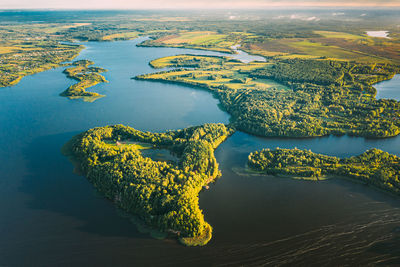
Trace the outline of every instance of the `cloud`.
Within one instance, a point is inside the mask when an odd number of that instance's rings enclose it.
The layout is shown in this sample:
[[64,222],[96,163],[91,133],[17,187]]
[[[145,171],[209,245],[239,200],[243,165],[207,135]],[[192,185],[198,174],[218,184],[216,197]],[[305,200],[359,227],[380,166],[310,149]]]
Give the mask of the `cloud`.
[[302,20],[311,21],[319,21],[320,19],[314,16],[311,17],[309,17]]

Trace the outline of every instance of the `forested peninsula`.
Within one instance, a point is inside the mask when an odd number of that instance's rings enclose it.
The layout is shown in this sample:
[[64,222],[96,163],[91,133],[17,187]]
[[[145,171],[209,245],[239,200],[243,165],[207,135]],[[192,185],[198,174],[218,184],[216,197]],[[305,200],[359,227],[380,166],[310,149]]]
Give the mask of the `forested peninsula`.
[[70,78],[74,79],[78,81],[78,83],[72,85],[59,95],[73,99],[83,98],[87,102],[92,102],[104,96],[95,92],[86,91],[86,89],[96,85],[103,82],[109,82],[100,73],[108,71],[99,67],[88,67],[94,64],[94,62],[87,60],[79,60],[72,63],[73,67],[68,68],[64,70],[64,73]]
[[400,159],[399,157],[377,149],[368,150],[361,155],[348,158],[341,158],[314,153],[308,150],[290,149],[278,149],[274,150],[266,149],[260,151],[252,152],[248,158],[248,165],[250,169],[272,175],[281,175],[295,177],[311,178],[315,180],[328,176],[344,177],[383,189],[396,194],[400,194]]
[[[79,162],[77,166],[93,185],[106,197],[112,201],[119,207],[131,214],[136,216],[147,225],[153,227],[162,232],[177,235],[181,243],[188,246],[205,245],[212,237],[212,227],[206,222],[200,209],[198,196],[200,191],[220,175],[217,162],[214,156],[214,150],[235,130],[222,124],[204,124],[206,125],[161,133],[142,132],[129,127],[120,125],[95,128],[76,136],[63,147],[63,153],[71,157],[74,163]],[[165,161],[146,156],[144,150],[156,150],[160,149],[168,150],[179,160],[175,161]]]
[[[208,90],[218,98],[222,107],[232,115],[229,127],[222,124],[211,124],[163,133],[142,132],[122,125],[94,128],[75,137],[64,146],[63,152],[68,155],[98,191],[128,213],[137,217],[147,225],[167,234],[176,235],[184,245],[204,245],[211,239],[212,228],[205,220],[199,205],[198,193],[220,175],[213,151],[236,129],[255,135],[267,137],[311,137],[329,135],[350,135],[377,138],[393,137],[400,134],[400,103],[394,100],[376,99],[375,83],[390,79],[400,71],[400,28],[391,21],[399,16],[393,13],[391,20],[383,20],[381,16],[358,17],[355,24],[353,14],[337,16],[318,22],[301,18],[290,18],[289,24],[271,14],[256,20],[252,12],[248,17],[221,19],[219,15],[186,13],[175,15],[128,12],[116,16],[107,12],[93,13],[87,12],[65,17],[54,15],[38,20],[33,11],[31,20],[21,21],[19,11],[12,16],[16,21],[9,20],[5,11],[0,29],[0,87],[15,85],[25,76],[61,66],[72,60],[83,50],[84,46],[64,42],[127,40],[141,36],[148,36],[138,47],[176,47],[216,51],[234,54],[239,46],[250,54],[264,56],[267,61],[245,63],[226,57],[192,55],[188,54],[155,59],[149,63],[153,68],[175,68],[167,71],[140,75],[135,79],[178,83]],[[341,176],[364,182],[399,194],[399,158],[376,149],[370,150],[359,156],[345,159],[316,154],[309,151],[276,149],[255,152],[250,155],[248,165],[253,169],[264,173],[320,179],[325,176]],[[102,68],[92,66],[94,62],[80,59],[71,64],[63,73],[77,82],[60,94],[71,99],[95,100],[105,95],[85,90],[105,81]],[[391,38],[371,38],[364,33],[368,28],[387,29]]]
[[208,89],[213,92],[222,104],[223,108],[232,115],[233,123],[238,129],[252,134],[269,137],[308,137],[330,135],[348,135],[378,138],[390,137],[400,134],[400,102],[386,99],[376,99],[376,90],[372,85],[377,82],[390,79],[400,71],[399,66],[382,63],[358,63],[346,61],[323,59],[274,59],[267,63],[255,62],[245,64],[228,58],[190,55],[180,55],[153,60],[150,65],[154,67],[173,67],[177,69],[136,76],[135,79],[180,83]]

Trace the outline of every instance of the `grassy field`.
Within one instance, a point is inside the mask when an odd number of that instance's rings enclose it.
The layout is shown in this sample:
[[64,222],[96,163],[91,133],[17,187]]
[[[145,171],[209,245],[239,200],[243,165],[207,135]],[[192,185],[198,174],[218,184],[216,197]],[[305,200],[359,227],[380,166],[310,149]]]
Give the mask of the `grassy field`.
[[243,47],[247,52],[262,55],[267,57],[290,58],[324,58],[338,60],[362,62],[363,63],[400,63],[400,45],[397,40],[393,39],[392,40],[379,38],[374,38],[363,35],[358,35],[344,32],[322,31],[313,31],[321,37],[301,38],[282,38],[276,39],[270,38],[254,42],[246,42]]
[[206,31],[196,31],[194,32],[186,32],[175,35],[169,36],[163,39],[162,42],[166,44],[180,44],[185,43],[195,45],[200,45],[217,44],[225,41],[226,37],[226,35],[222,34],[218,34],[214,32]]
[[365,63],[400,63],[400,44],[397,38],[387,39],[370,37],[363,33],[357,34],[345,32],[314,30],[310,37],[282,38],[277,38],[249,33],[241,32],[219,33],[212,31],[177,31],[174,33],[166,33],[156,37],[154,40],[148,40],[141,45],[146,46],[160,46],[202,49],[232,53],[231,46],[238,44],[242,45],[243,50],[252,54],[256,54],[271,58],[325,58],[337,60],[353,61]]
[[150,62],[150,65],[156,68],[175,67],[189,67],[192,69],[184,69],[167,72],[163,72],[147,75],[148,78],[156,80],[178,80],[185,83],[203,85],[213,87],[227,86],[227,88],[237,90],[243,88],[249,88],[261,90],[273,87],[281,89],[285,89],[288,87],[267,79],[259,79],[255,80],[248,78],[248,74],[243,74],[244,71],[248,72],[252,70],[261,68],[271,64],[269,63],[255,62],[247,63],[247,64],[221,57],[220,57],[185,55],[178,55],[157,59]]
[[154,40],[150,40],[143,43],[144,46],[158,46],[177,47],[199,49],[204,49],[216,51],[232,53],[231,46],[238,44],[241,40],[245,38],[249,38],[254,35],[240,32],[234,32],[227,34],[220,34],[216,32],[212,31],[181,31],[181,32],[173,34],[164,35]]
[[117,40],[126,40],[136,38],[138,36],[138,32],[127,32],[125,33],[119,33],[107,35],[102,38],[102,39],[106,41]]
[[308,40],[301,40],[303,41],[291,42],[290,41],[289,45],[298,50],[302,52],[299,53],[303,54],[318,57],[324,57],[332,59],[351,60],[362,62],[374,61],[374,58],[366,54],[360,52],[348,51],[339,47],[325,44],[317,42],[313,42]]
[[17,47],[9,46],[0,46],[0,54],[6,54],[12,52],[16,50],[18,50],[18,48]]
[[366,37],[366,35],[362,36],[348,33],[342,32],[324,31],[314,31],[314,33],[318,34],[326,38],[335,38],[348,39],[352,40],[365,39]]
[[58,24],[48,23],[32,23],[26,24],[0,25],[0,87],[16,85],[24,76],[36,73],[60,66],[63,62],[71,60],[82,50],[82,46],[62,44],[58,42],[54,35],[57,32],[87,25],[91,23],[62,23]]
[[154,147],[153,145],[146,143],[128,140],[120,141],[118,142],[109,140],[105,140],[104,143],[110,146],[115,147],[122,147],[120,148],[129,147],[138,150],[153,149]]
[[178,67],[186,66],[187,67],[200,67],[207,66],[208,68],[215,67],[220,67],[224,60],[224,59],[220,57],[206,56],[184,55],[179,55],[177,56],[173,56],[165,57],[153,60],[149,64],[154,68]]

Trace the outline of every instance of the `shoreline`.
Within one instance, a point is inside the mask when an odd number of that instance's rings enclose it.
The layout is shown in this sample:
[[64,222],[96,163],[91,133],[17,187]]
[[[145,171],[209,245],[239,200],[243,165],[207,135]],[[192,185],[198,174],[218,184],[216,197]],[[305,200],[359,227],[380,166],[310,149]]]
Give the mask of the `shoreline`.
[[[218,92],[219,88],[213,88],[206,84],[199,84],[195,83],[176,80],[169,80],[158,78],[147,78],[146,75],[152,75],[153,73],[148,74],[143,74],[132,77],[131,79],[154,82],[162,83],[183,85],[192,88],[199,90],[204,90],[210,92],[215,98],[219,100],[219,104],[224,108],[221,110],[226,112],[230,115],[230,119],[231,123],[235,120],[233,116],[229,111],[223,104],[219,97]],[[325,134],[325,135],[300,136],[276,135],[272,135],[268,136],[252,133],[243,129],[239,128],[239,130],[258,137],[265,138],[273,138],[296,139],[304,139],[324,137],[331,136],[338,136],[338,137],[346,135],[352,137],[361,137],[367,140],[383,140],[389,138],[395,138],[400,135],[400,133],[396,135],[382,136],[378,136],[358,135],[349,133],[339,134],[335,134],[335,132]],[[386,81],[390,81],[394,76],[389,79],[380,81],[374,84],[374,85],[378,83]],[[166,71],[166,72],[171,72],[175,70]],[[376,99],[376,96],[374,96],[377,101],[380,99]],[[235,125],[236,129],[238,127]]]
[[[94,128],[74,136],[61,149],[62,154],[68,158],[73,165],[76,172],[86,177],[101,195],[110,201],[118,208],[122,209],[129,214],[139,229],[144,227],[153,237],[166,237],[171,234],[185,246],[203,246],[212,239],[212,227],[204,219],[204,215],[199,206],[199,194],[206,186],[220,177],[220,170],[213,151],[232,134],[235,130],[222,124],[205,124],[201,126],[184,128],[179,130],[156,133],[139,131],[129,127],[118,125]],[[114,180],[115,173],[107,169],[100,172],[97,168],[108,162],[114,162],[119,159],[117,154],[131,153],[135,149],[128,147],[108,147],[106,139],[120,140],[121,135],[129,140],[134,138],[140,141],[158,146],[167,141],[168,145],[167,149],[173,151],[177,149],[182,149],[180,157],[180,164],[176,166],[171,166],[166,163],[160,163],[143,156],[135,158],[133,153],[130,165],[133,171],[139,165],[143,164],[148,167],[136,174],[126,170],[127,180],[120,183],[120,179]],[[159,214],[155,212],[149,212],[148,209],[155,211],[160,208],[153,198],[147,198],[131,193],[144,188],[153,188],[154,192],[165,191],[161,196],[160,201],[166,196],[170,197],[176,206],[172,205],[169,211]],[[154,180],[165,181],[159,184],[150,179],[146,184],[136,179],[143,179],[146,175],[149,167],[155,173]],[[107,158],[92,162],[89,158],[108,153],[113,150],[116,158]],[[122,163],[118,168],[121,172],[122,178],[127,166]],[[193,156],[199,150],[204,152],[201,157]],[[181,222],[182,217],[177,217],[179,214],[190,220]],[[173,181],[168,183],[170,175],[174,175]],[[213,135],[207,137],[200,135],[206,133]],[[142,204],[136,205],[131,204],[138,201]],[[170,186],[178,187],[176,192]],[[165,138],[170,133],[171,140]],[[159,192],[154,198],[160,198]],[[93,141],[92,136],[99,137]],[[194,213],[187,214],[188,209]],[[206,163],[206,170],[202,167]],[[183,133],[183,138],[178,134]],[[93,150],[93,146],[98,148]]]

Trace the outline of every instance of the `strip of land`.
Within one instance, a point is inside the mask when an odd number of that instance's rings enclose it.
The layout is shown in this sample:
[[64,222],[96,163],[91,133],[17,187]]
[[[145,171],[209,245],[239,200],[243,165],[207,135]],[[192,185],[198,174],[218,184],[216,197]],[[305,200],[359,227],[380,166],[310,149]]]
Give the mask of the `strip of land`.
[[216,32],[210,31],[180,31],[173,34],[167,33],[169,32],[162,33],[158,36],[149,40],[143,42],[138,46],[149,47],[173,47],[206,50],[229,53],[235,53],[231,47],[237,44],[245,38],[249,38],[249,36],[253,36],[255,35],[239,32],[234,32],[227,34],[220,34]]
[[80,81],[77,83],[72,85],[59,95],[62,96],[67,97],[70,99],[78,99],[82,98],[85,102],[92,102],[104,96],[95,92],[86,91],[86,89],[94,86],[100,83],[105,82],[109,82],[100,73],[106,72],[107,70],[97,67],[88,67],[94,64],[94,62],[87,60],[80,60],[72,63],[73,67],[68,68],[63,71],[68,77]]
[[308,150],[290,149],[278,149],[274,150],[264,149],[261,151],[257,151],[250,154],[248,158],[248,166],[253,170],[263,173],[273,175],[281,175],[295,177],[311,178],[318,180],[325,176],[347,177],[347,178],[380,188],[396,194],[400,194],[400,158],[377,149],[371,149],[358,156],[347,158],[340,158],[314,153]]

